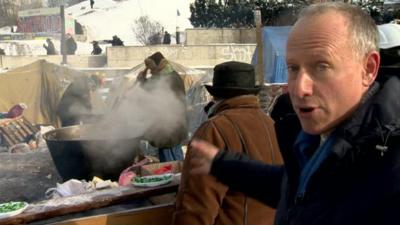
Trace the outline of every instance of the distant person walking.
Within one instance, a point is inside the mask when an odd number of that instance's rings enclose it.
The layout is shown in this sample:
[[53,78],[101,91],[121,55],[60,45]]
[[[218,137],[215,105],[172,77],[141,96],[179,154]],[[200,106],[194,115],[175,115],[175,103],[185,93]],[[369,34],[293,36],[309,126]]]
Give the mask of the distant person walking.
[[161,40],[162,36],[161,36],[160,32],[158,32],[154,34],[149,37],[149,41],[150,45],[157,45],[162,43]]
[[56,55],[56,51],[53,43],[50,38],[48,38],[46,39],[47,45],[46,47],[46,44],[43,44],[43,46],[46,50],[47,51],[47,55]]
[[114,46],[124,46],[123,41],[116,35],[114,35],[112,39],[113,40],[104,40],[104,42],[109,43],[111,43],[113,47]]
[[74,55],[77,49],[77,44],[75,40],[74,39],[71,34],[67,34],[66,45],[67,54],[70,55]]
[[98,41],[94,41],[92,42],[93,48],[93,49],[91,53],[91,55],[100,55],[102,52],[102,50],[98,43]]
[[94,1],[94,0],[90,0],[90,6],[92,10],[95,2]]
[[163,39],[163,44],[165,44],[169,45],[171,42],[171,35],[166,31],[165,31]]

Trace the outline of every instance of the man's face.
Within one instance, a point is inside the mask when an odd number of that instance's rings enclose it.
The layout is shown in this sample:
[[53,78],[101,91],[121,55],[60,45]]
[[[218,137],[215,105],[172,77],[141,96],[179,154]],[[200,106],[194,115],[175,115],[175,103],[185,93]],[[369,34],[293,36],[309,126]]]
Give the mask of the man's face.
[[286,59],[288,67],[288,89],[295,111],[299,118],[304,131],[311,134],[322,134],[330,132],[333,128],[349,116],[350,113],[354,111],[368,87],[373,82],[367,78],[366,60],[365,57],[358,57],[352,47],[346,25],[346,19],[341,15],[334,12],[328,12],[328,13],[310,18],[304,18],[297,22],[290,35],[288,41]]
[[144,62],[146,66],[146,68],[150,69],[151,74],[154,75],[158,75],[159,71],[158,67],[157,66],[153,60],[145,60]]

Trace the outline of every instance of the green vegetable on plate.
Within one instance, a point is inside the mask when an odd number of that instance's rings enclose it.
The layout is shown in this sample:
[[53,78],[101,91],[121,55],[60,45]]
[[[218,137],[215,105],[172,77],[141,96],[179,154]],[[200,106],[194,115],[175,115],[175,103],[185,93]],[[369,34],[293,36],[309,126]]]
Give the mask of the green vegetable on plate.
[[0,213],[6,213],[18,210],[24,207],[25,205],[25,203],[23,202],[10,202],[6,203],[0,204]]
[[170,179],[172,175],[163,175],[165,176],[151,177],[145,177],[147,176],[141,177],[136,177],[134,178],[134,182],[139,183],[146,183],[157,182]]

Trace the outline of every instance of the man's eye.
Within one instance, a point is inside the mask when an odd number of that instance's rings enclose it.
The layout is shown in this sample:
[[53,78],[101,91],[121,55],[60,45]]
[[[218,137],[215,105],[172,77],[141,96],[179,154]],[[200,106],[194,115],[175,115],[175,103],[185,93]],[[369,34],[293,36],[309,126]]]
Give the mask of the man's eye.
[[329,65],[322,63],[320,63],[316,65],[316,70],[320,72],[324,72],[329,69]]
[[287,68],[289,74],[296,74],[298,72],[299,68],[298,66],[293,65],[289,65]]

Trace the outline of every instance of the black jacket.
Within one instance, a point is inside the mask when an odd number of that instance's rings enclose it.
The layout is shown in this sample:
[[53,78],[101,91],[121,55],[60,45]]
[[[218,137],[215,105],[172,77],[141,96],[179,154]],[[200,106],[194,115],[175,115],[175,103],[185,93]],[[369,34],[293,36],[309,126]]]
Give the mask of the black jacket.
[[170,34],[166,32],[164,35],[163,40],[163,44],[170,44],[171,42],[171,35]]
[[90,99],[90,89],[89,82],[87,77],[79,77],[74,79],[70,85],[68,86],[59,102],[57,113],[60,118],[62,126],[67,126],[78,125],[82,121],[85,116],[90,115],[92,109],[92,105]]
[[[328,156],[312,175],[304,195],[297,196],[300,178],[300,172],[299,161],[294,154],[293,147],[297,134],[291,130],[291,123],[298,119],[290,117],[276,123],[276,128],[282,155],[285,162],[285,167],[275,167],[244,159],[240,160],[244,156],[232,155],[225,151],[219,153],[214,161],[211,173],[223,182],[249,195],[277,208],[275,224],[310,225],[369,225],[398,225],[400,221],[397,215],[400,211],[400,78],[393,76],[381,87],[377,82],[370,88],[363,103],[352,116],[335,130],[336,137],[333,142]],[[286,131],[288,135],[283,136]]]
[[77,50],[77,44],[73,38],[71,37],[66,39],[66,44],[67,54],[70,55],[74,55],[76,50]]
[[91,53],[91,55],[100,55],[102,52],[102,50],[100,46],[98,45],[93,45],[93,49]]
[[112,44],[112,46],[124,46],[123,42],[120,38],[116,37],[112,37],[114,38],[111,40],[104,40],[104,42]]
[[55,55],[56,53],[56,52],[53,42],[49,41],[47,46],[45,45],[42,46],[46,49],[47,55]]

